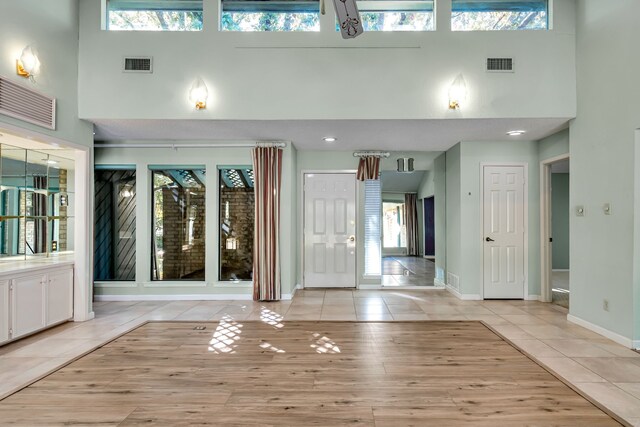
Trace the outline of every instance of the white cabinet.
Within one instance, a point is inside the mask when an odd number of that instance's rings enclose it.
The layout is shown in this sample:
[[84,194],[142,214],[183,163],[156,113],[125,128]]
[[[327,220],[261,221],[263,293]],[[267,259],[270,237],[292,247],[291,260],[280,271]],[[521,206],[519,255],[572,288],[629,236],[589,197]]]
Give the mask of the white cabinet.
[[73,312],[73,271],[70,269],[57,272],[50,273],[46,285],[46,300],[47,304],[46,311],[46,321],[47,325],[53,324],[70,319]]
[[11,327],[12,331],[11,338],[16,338],[29,333],[46,327],[45,312],[45,285],[46,275],[42,274],[35,274],[14,279],[11,282]]
[[0,279],[0,345],[7,342],[71,319],[73,315],[73,265],[33,269],[37,271],[24,270],[11,274],[4,273]]
[[0,281],[0,343],[9,340],[9,324],[10,320],[9,315],[9,287],[10,285],[8,280]]

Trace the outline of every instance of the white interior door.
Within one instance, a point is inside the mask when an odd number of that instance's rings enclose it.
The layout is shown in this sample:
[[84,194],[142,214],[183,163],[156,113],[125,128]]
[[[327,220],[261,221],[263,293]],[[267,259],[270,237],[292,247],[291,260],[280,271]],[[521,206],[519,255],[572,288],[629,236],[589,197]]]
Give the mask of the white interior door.
[[343,173],[304,174],[304,287],[356,287],[356,181],[355,174]]
[[525,230],[525,208],[526,210],[524,166],[485,166],[483,171],[484,185],[483,193],[484,267],[484,299],[524,299],[525,272],[524,268]]

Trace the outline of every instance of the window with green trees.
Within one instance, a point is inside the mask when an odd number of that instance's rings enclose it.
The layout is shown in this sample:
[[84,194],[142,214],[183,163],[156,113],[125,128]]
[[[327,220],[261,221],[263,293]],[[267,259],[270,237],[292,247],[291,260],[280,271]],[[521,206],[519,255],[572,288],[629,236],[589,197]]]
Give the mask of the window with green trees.
[[431,0],[368,0],[357,2],[363,26],[365,31],[432,31],[435,29],[434,20],[434,2]]
[[299,32],[320,31],[319,14],[319,0],[222,0],[222,9],[220,30],[225,31],[233,31],[252,32],[256,31],[267,32]]
[[548,0],[452,0],[451,30],[456,31],[490,31],[513,30],[543,30],[548,29]]
[[107,29],[118,31],[201,31],[203,27],[203,0],[107,0]]

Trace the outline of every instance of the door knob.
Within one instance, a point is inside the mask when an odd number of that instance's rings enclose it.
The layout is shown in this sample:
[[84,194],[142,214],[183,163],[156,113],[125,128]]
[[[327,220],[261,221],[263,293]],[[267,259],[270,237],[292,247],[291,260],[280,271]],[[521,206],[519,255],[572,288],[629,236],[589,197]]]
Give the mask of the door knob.
[[486,237],[485,240],[487,242],[494,242],[494,239],[490,238],[491,237]]
[[354,235],[352,235],[349,237],[349,241],[351,242],[355,242],[355,240],[356,240]]

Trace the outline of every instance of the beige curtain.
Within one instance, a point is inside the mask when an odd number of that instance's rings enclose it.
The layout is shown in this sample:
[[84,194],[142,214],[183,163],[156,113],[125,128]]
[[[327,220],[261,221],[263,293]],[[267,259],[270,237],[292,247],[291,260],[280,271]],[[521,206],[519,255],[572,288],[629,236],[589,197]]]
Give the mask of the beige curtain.
[[365,156],[360,158],[357,174],[357,180],[363,181],[368,180],[378,180],[379,178],[380,157],[369,156]]
[[275,147],[257,147],[252,151],[255,186],[255,216],[253,266],[253,300],[266,301],[281,300],[281,286],[279,242],[280,207],[280,194],[282,171],[282,156],[283,150]]
[[419,237],[418,232],[417,205],[417,194],[405,194],[405,220],[407,244],[407,255],[414,256],[418,256],[418,241]]

